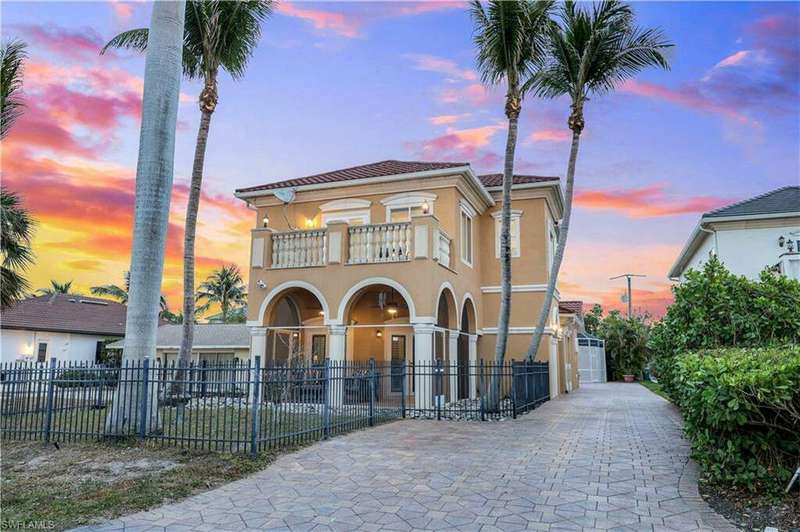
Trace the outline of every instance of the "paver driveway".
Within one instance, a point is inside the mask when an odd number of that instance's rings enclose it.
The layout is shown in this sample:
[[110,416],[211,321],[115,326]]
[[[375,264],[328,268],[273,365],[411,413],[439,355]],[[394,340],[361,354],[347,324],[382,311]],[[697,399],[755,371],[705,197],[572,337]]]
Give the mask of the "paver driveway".
[[586,385],[574,394],[552,401],[515,421],[476,423],[421,421],[397,422],[326,441],[278,459],[271,467],[250,477],[175,504],[109,522],[96,528],[154,530],[332,529],[397,530],[425,529],[496,530],[546,529],[555,530],[606,529],[631,530],[724,530],[733,528],[698,497],[695,466],[688,459],[688,445],[681,437],[680,418],[673,406],[637,384]]

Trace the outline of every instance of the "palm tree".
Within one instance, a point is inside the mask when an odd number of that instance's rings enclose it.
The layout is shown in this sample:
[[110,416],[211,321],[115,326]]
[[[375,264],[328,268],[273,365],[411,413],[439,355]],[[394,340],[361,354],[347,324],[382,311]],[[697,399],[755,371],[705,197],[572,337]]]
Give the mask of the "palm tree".
[[[143,107],[137,169],[133,238],[123,357],[125,361],[142,362],[155,356],[159,300],[172,187],[176,126],[181,77],[182,40],[186,2],[178,0],[167,2],[154,2],[148,39],[144,78]],[[142,399],[136,373],[132,372],[115,390],[113,402],[106,419],[106,432],[112,434],[130,434],[141,428],[152,430],[158,427],[158,395],[155,388],[151,388],[146,404]]]
[[[531,75],[545,47],[545,37],[553,2],[549,0],[491,0],[486,10],[479,0],[472,0],[471,11],[474,24],[474,40],[477,51],[477,66],[484,84],[493,85],[506,81],[505,112],[508,122],[502,189],[501,231],[500,236],[501,296],[495,350],[495,362],[502,365],[505,355],[508,335],[511,294],[510,213],[518,123],[524,93],[520,90],[522,81]],[[493,379],[490,406],[499,404],[499,379]]]
[[198,302],[205,300],[205,304],[197,309],[199,313],[205,312],[213,304],[220,304],[222,323],[228,323],[233,318],[233,314],[236,309],[246,304],[247,295],[245,285],[239,268],[235,265],[227,266],[223,265],[221,269],[215,271],[200,285],[197,295]]
[[0,253],[2,253],[2,263],[0,263],[0,308],[4,308],[24,298],[30,287],[29,283],[23,275],[25,271],[33,262],[33,254],[31,248],[31,244],[34,222],[27,210],[23,207],[19,196],[0,187],[0,218],[2,225],[2,230],[0,238]]
[[573,1],[566,1],[560,11],[560,22],[552,24],[549,32],[548,47],[549,51],[546,62],[525,84],[524,88],[541,97],[556,98],[565,95],[570,98],[571,111],[567,124],[572,133],[572,141],[566,176],[564,215],[559,227],[557,248],[553,256],[545,299],[527,354],[529,360],[535,359],[553,300],[553,296],[566,244],[572,210],[574,177],[580,137],[585,125],[584,107],[590,96],[605,94],[612,91],[622,82],[633,77],[644,68],[652,66],[670,69],[666,51],[673,46],[659,29],[644,29],[636,26],[632,9],[627,5],[615,0],[607,0],[594,5],[591,9],[576,6]]
[[72,280],[63,282],[59,282],[55,280],[50,280],[50,286],[48,287],[37,289],[37,293],[41,295],[50,296],[57,294],[73,294],[77,293],[72,290]]
[[[184,242],[184,263],[183,332],[178,362],[184,366],[190,361],[193,341],[193,328],[195,320],[195,234],[203,174],[205,153],[211,118],[218,101],[217,77],[221,67],[235,79],[241,78],[261,34],[261,23],[271,15],[275,0],[244,0],[235,2],[214,0],[188,0],[185,24],[183,58],[184,74],[190,79],[203,79],[204,85],[199,97],[201,117],[195,150],[191,182],[185,221]],[[147,30],[143,28],[128,31],[116,36],[104,47],[103,52],[111,47],[145,50]]]
[[21,95],[23,84],[23,71],[24,61],[27,56],[26,49],[27,45],[23,42],[18,40],[11,40],[4,43],[0,48],[0,139],[4,139],[12,126],[22,113],[24,105]]
[[[105,297],[109,297],[124,305],[127,305],[129,296],[130,284],[130,271],[124,272],[124,287],[114,284],[110,284],[90,287],[90,292],[94,295]],[[159,317],[164,318],[170,313],[166,299],[163,295],[160,295],[159,306],[160,310]]]

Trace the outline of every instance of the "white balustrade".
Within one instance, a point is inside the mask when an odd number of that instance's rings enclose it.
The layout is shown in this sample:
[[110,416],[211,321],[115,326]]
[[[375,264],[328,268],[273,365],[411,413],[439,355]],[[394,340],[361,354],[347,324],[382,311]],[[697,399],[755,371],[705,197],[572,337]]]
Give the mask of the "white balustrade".
[[373,263],[405,261],[411,259],[411,224],[407,222],[400,223],[389,223],[383,224],[354,226],[349,228],[349,263]]
[[272,238],[272,268],[295,268],[313,266],[320,266],[326,264],[326,229],[298,231],[280,233],[273,233]]
[[450,249],[451,239],[444,231],[438,230],[438,238],[436,244],[438,253],[436,255],[440,264],[448,268],[450,267]]

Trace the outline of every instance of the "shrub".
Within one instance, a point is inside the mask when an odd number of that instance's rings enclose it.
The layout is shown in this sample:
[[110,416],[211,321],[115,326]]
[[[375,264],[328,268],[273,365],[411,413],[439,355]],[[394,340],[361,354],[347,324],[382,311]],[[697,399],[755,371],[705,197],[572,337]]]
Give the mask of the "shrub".
[[647,342],[649,330],[643,319],[638,317],[625,318],[617,311],[611,311],[599,324],[597,330],[598,335],[604,339],[608,369],[611,377],[618,380],[625,375],[640,376],[647,360]]
[[691,351],[724,347],[756,347],[796,341],[800,335],[800,282],[764,270],[757,282],[731,274],[715,256],[711,256],[702,269],[689,271],[684,282],[673,287],[674,301],[661,321],[654,325],[647,345],[655,361],[655,371],[666,392],[673,396],[673,375],[676,355]]
[[796,346],[761,349],[723,349],[685,354],[676,358],[672,396],[681,409],[685,422],[685,431],[692,444],[694,456],[710,480],[716,482],[734,482],[755,491],[759,490],[776,491],[786,484],[800,461],[800,347]]
[[118,372],[110,370],[98,370],[96,371],[88,369],[75,368],[61,371],[55,376],[54,385],[64,388],[107,386],[116,386],[118,378]]

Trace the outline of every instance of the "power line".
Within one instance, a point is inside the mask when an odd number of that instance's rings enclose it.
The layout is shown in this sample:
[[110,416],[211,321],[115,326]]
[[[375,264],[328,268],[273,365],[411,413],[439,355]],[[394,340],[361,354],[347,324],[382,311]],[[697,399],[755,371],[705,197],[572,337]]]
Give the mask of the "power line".
[[627,315],[629,319],[632,315],[632,300],[631,279],[634,277],[638,277],[643,278],[647,276],[643,274],[626,273],[611,278],[608,280],[614,280],[619,279],[623,277],[627,279],[627,298],[628,308]]

